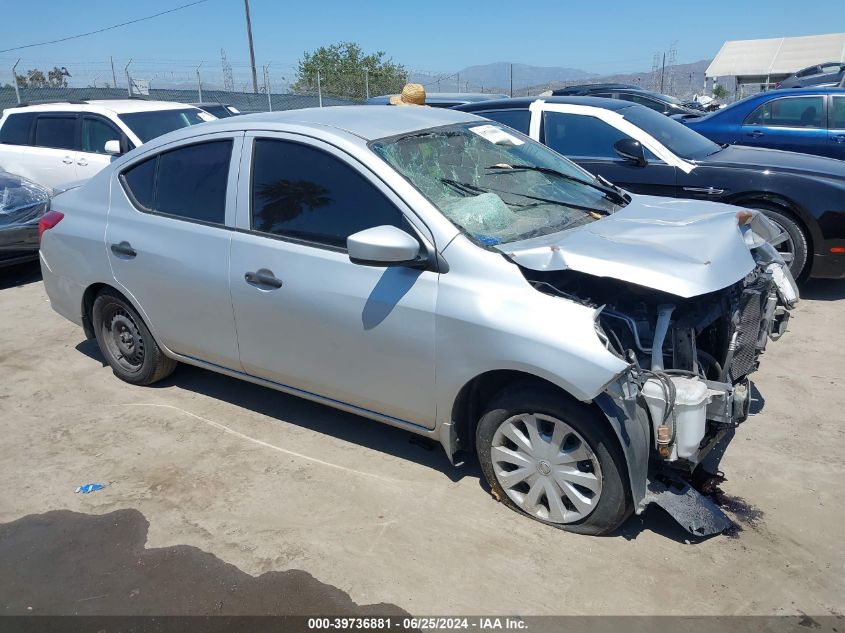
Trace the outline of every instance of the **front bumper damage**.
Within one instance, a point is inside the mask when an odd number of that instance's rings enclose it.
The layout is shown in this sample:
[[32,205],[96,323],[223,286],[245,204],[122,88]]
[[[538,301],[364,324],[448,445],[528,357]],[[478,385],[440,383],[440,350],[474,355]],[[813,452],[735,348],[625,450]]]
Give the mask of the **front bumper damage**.
[[722,533],[733,524],[715,502],[700,490],[699,482],[709,480],[719,471],[718,465],[737,428],[749,415],[752,387],[748,375],[755,371],[768,341],[780,338],[786,331],[791,309],[798,301],[797,289],[786,264],[770,243],[778,235],[766,233],[769,227],[758,224],[744,235],[757,263],[757,269],[745,279],[737,291],[729,342],[718,380],[693,371],[663,369],[664,359],[685,356],[692,359],[692,369],[697,367],[694,329],[691,345],[682,338],[684,328],[680,323],[671,330],[673,306],[661,306],[658,311],[650,350],[651,356],[651,367],[644,370],[632,352],[629,370],[612,383],[596,401],[617,432],[628,463],[632,497],[637,515],[653,502],[662,508],[695,537]]

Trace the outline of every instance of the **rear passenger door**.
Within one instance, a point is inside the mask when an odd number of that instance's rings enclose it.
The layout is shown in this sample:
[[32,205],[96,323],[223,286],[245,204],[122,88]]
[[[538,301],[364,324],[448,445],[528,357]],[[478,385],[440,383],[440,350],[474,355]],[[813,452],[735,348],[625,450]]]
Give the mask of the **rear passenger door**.
[[106,233],[106,247],[114,277],[122,291],[133,299],[159,343],[176,353],[235,370],[240,368],[229,288],[229,251],[234,221],[240,151],[243,134],[221,133],[207,135],[188,144],[171,145],[129,165],[112,176],[112,194]]
[[429,428],[434,426],[434,338],[438,272],[421,268],[371,266],[351,263],[345,246],[348,235],[380,225],[393,225],[431,245],[432,236],[385,184],[348,154],[316,140],[291,134],[248,133],[241,166],[238,229],[232,241],[230,282],[242,365],[247,373],[278,383],[305,395],[314,394],[337,402]]
[[28,172],[32,174],[32,179],[42,185],[50,188],[62,185],[77,179],[76,164],[80,118],[78,114],[73,112],[65,112],[45,113],[39,112],[36,117],[32,134],[31,145],[23,158]]

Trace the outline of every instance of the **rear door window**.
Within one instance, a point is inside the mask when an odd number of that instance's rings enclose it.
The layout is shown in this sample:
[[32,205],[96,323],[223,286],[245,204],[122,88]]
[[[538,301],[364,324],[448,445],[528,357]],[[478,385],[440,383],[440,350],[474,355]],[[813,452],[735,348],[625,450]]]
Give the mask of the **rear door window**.
[[35,113],[18,113],[9,115],[0,130],[0,143],[4,144],[19,145],[28,145],[30,142],[30,137],[32,126],[36,116]]
[[38,147],[73,150],[77,148],[76,135],[78,115],[38,115],[35,125],[35,134],[34,145]]
[[829,127],[836,130],[845,130],[845,96],[832,96],[830,116]]
[[123,173],[122,180],[133,201],[141,210],[164,214],[188,220],[214,224],[224,224],[226,195],[232,147],[232,141],[227,139],[190,145],[167,151],[134,166]]

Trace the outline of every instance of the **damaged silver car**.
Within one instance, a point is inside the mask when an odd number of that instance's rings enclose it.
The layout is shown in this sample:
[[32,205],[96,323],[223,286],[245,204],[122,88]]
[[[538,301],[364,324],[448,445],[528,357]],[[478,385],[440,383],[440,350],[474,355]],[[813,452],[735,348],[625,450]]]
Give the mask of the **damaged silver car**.
[[790,308],[799,300],[795,284],[774,246],[780,231],[761,214],[725,205],[633,195],[587,173],[553,151],[507,128],[465,113],[424,108],[384,108],[364,106],[259,114],[223,120],[166,135],[120,158],[83,186],[57,195],[40,249],[44,282],[54,310],[84,327],[120,379],[146,385],[168,376],[182,361],[353,412],[439,440],[454,464],[474,451],[495,497],[528,516],[573,532],[602,535],[653,503],[661,504],[695,534],[713,534],[728,526],[723,514],[690,484],[712,472],[738,424],[748,417],[752,375],[768,342],[786,332]]

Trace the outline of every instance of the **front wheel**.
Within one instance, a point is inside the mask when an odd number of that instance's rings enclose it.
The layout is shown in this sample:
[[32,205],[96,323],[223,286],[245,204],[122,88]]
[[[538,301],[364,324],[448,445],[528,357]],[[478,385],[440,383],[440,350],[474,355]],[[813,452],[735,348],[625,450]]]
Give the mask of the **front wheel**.
[[549,388],[526,385],[512,388],[493,398],[479,422],[476,433],[476,448],[483,473],[495,496],[511,508],[535,519],[565,530],[585,534],[597,535],[609,532],[620,526],[632,512],[633,506],[628,489],[625,462],[615,436],[607,421],[589,406],[569,400]]

